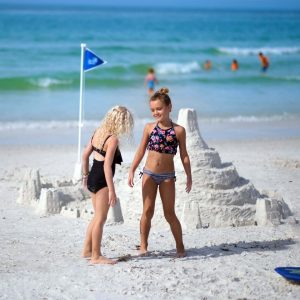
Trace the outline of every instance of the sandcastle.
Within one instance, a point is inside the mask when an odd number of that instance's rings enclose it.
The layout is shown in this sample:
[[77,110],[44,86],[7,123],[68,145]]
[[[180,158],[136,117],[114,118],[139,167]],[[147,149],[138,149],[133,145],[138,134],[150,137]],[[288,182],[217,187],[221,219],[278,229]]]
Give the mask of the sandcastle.
[[[286,218],[292,214],[283,199],[277,199],[259,193],[250,181],[240,177],[232,163],[222,163],[218,153],[214,148],[209,148],[201,136],[198,125],[196,111],[193,109],[180,109],[177,123],[186,128],[187,144],[187,148],[190,158],[193,177],[193,190],[185,199],[182,211],[182,222],[184,227],[191,228],[197,228],[199,225],[216,227],[221,226],[233,226],[279,224],[281,220]],[[183,168],[179,157],[176,157],[175,162],[176,170],[178,170],[178,185],[183,191],[185,175],[183,173]],[[191,224],[191,215],[194,220]]]
[[[256,189],[250,181],[240,177],[232,163],[222,163],[218,152],[207,145],[201,136],[198,125],[196,110],[188,109],[180,109],[177,123],[186,128],[187,148],[190,157],[193,179],[193,188],[190,194],[185,193],[185,182],[186,178],[179,155],[175,156],[176,178],[176,212],[181,218],[182,225],[185,230],[190,230],[211,227],[257,225],[275,225],[280,224],[282,220],[287,218],[292,214],[287,205],[279,195],[272,195],[266,192],[262,194]],[[71,180],[58,181],[54,183],[42,181],[38,170],[30,170],[26,173],[17,203],[30,204],[35,208],[36,212],[43,215],[59,213],[69,217],[91,219],[94,213],[88,192],[84,191],[79,183],[75,184]],[[134,189],[127,186],[127,180],[129,165],[124,164],[116,169],[115,183],[117,194],[122,196],[109,212],[107,224],[122,224],[123,222],[138,223],[142,212],[141,180],[136,173]],[[163,215],[162,202],[157,199],[155,216],[152,223],[154,226],[167,225]]]
[[[176,182],[176,211],[181,220],[182,225],[185,230],[211,227],[230,226],[263,225],[273,225],[280,224],[281,221],[291,215],[290,210],[283,200],[277,195],[269,196],[266,192],[262,195],[253,185],[250,181],[239,176],[236,169],[232,163],[222,163],[218,152],[214,149],[209,147],[200,134],[196,112],[194,109],[180,109],[177,123],[185,127],[187,139],[187,148],[191,163],[193,179],[193,187],[191,193],[187,194],[185,191],[186,176],[179,155],[175,156]],[[138,220],[142,211],[141,186],[141,181],[136,175],[135,182],[135,186],[132,190],[126,186],[126,181],[120,181],[119,185],[123,195],[128,201],[124,202],[125,218],[133,221]],[[163,216],[163,212],[159,194],[158,192],[156,204],[156,209],[152,224],[157,225],[166,224]]]
[[[42,216],[53,214],[60,214],[67,217],[78,218],[80,217],[89,220],[93,217],[94,213],[88,193],[81,187],[80,183],[74,184],[72,180],[68,181],[42,182],[39,170],[33,169],[28,169],[25,174],[23,183],[20,189],[19,196],[17,202],[21,204],[28,204],[34,207],[36,213]],[[116,224],[123,223],[123,218],[119,198],[117,203],[109,213],[107,223],[110,224]]]

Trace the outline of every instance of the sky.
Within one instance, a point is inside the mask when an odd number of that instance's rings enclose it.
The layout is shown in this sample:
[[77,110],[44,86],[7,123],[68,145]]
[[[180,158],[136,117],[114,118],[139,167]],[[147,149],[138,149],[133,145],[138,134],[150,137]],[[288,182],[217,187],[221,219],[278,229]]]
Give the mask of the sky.
[[148,1],[138,0],[0,0],[0,4],[20,4],[23,6],[27,4],[36,4],[41,5],[45,4],[58,5],[82,5],[117,6],[128,7],[132,6],[145,7],[180,7],[211,8],[218,8],[222,9],[226,8],[231,9],[275,9],[300,10],[300,0],[208,0],[152,0]]

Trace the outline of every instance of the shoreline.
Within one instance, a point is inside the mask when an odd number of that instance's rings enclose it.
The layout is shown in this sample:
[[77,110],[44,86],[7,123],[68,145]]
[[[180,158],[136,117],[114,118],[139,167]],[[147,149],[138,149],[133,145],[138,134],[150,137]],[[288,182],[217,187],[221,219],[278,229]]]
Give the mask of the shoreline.
[[[279,120],[259,121],[234,121],[226,120],[222,121],[206,120],[199,119],[199,124],[200,132],[203,138],[208,141],[231,141],[264,140],[300,138],[300,118],[295,118]],[[39,144],[46,145],[77,145],[78,139],[78,126],[76,121],[66,121],[58,122],[54,121],[44,122],[4,122],[4,128],[0,128],[0,147],[3,145],[22,145],[26,144],[39,145]],[[96,121],[88,121],[82,130],[82,146],[86,143],[99,123]],[[142,131],[145,124],[152,121],[149,119],[141,119],[136,122],[135,128],[133,133],[135,145],[137,146],[142,135]]]

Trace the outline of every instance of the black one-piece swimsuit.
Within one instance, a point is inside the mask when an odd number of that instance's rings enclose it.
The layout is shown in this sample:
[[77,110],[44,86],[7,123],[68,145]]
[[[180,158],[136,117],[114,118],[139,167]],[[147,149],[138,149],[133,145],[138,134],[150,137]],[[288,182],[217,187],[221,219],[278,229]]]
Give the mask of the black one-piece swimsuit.
[[[104,161],[99,161],[95,159],[94,158],[93,163],[93,164],[88,176],[87,183],[87,187],[89,191],[93,193],[97,193],[100,190],[105,187],[107,187],[107,183],[105,178],[104,167]],[[120,151],[117,147],[114,157],[112,165],[112,172],[114,177],[115,171],[115,164],[121,164],[123,160],[122,161],[122,156]],[[103,150],[105,143],[110,136],[108,136],[105,140],[101,148],[102,149],[99,149],[93,146],[93,150],[105,157],[106,152]]]

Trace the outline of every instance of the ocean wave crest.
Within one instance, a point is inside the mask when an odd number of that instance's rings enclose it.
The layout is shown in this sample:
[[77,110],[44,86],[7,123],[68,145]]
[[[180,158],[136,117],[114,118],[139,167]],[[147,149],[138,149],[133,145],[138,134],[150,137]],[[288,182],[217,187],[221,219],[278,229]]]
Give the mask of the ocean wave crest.
[[[52,120],[54,121],[22,121],[0,122],[0,131],[13,130],[19,130],[23,129],[30,130],[35,130],[42,129],[40,130],[65,129],[73,129],[78,128],[78,121],[72,120],[66,121],[68,120],[62,121],[56,121]],[[89,127],[95,127],[99,126],[99,121],[84,121],[82,126]]]
[[286,76],[282,77],[284,80],[289,81],[300,81],[300,76]]
[[192,79],[196,82],[200,82],[210,84],[220,83],[221,84],[233,83],[238,84],[254,84],[263,82],[268,83],[285,82],[290,83],[298,83],[300,80],[300,76],[287,76],[289,75],[283,76],[271,76],[267,75],[263,76],[260,75],[256,76],[238,76],[240,77],[234,76],[222,76],[211,78],[207,77],[197,78]]
[[72,81],[70,80],[61,80],[53,78],[45,77],[47,78],[30,79],[29,82],[33,85],[42,88],[48,88],[54,86],[64,85],[68,85],[72,83]]
[[279,55],[290,54],[295,54],[300,53],[300,47],[271,47],[253,48],[249,48],[229,47],[221,47],[217,49],[219,52],[227,54],[242,55],[247,56],[252,55],[256,55],[260,52],[262,52],[265,54]]
[[262,123],[275,122],[293,120],[299,119],[300,116],[293,115],[285,112],[286,113],[284,113],[280,115],[260,116],[256,116],[252,115],[248,116],[244,115],[240,115],[229,117],[225,117],[213,118],[215,117],[209,118],[203,118],[199,119],[199,122],[218,123],[222,123],[226,122],[233,123],[259,123],[264,122]]
[[160,74],[186,74],[198,71],[201,69],[198,63],[199,62],[193,61],[195,62],[179,63],[163,63],[157,64],[156,69],[157,73]]

